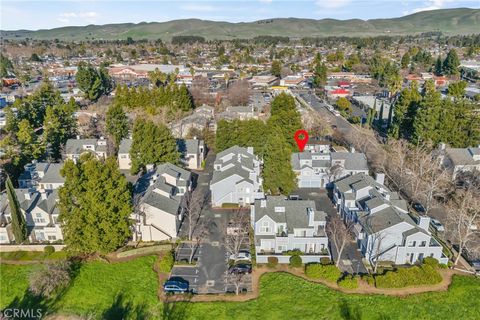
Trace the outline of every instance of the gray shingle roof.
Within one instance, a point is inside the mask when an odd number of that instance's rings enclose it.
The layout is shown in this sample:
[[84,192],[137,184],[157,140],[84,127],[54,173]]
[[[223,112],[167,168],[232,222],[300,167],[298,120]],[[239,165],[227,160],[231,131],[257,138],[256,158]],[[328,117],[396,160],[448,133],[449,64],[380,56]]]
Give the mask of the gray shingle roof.
[[128,154],[130,151],[133,141],[132,139],[122,139],[120,144],[119,147],[118,153],[121,154]]
[[[310,200],[288,200],[281,196],[268,196],[266,200],[255,200],[254,204],[255,208],[255,221],[257,221],[266,215],[278,223],[286,223],[288,231],[292,233],[294,228],[308,228],[308,220],[307,209],[311,209],[315,211],[314,218],[315,221],[324,221],[326,218],[326,213],[322,211],[316,211],[315,202]],[[285,208],[284,212],[275,212],[275,207],[283,207]],[[264,201],[266,205],[265,207],[261,207],[262,201]]]
[[460,165],[476,165],[480,164],[480,160],[474,160],[473,155],[480,153],[480,148],[447,148],[445,151],[447,155],[455,166]]
[[65,178],[61,176],[60,172],[63,167],[63,163],[51,163],[47,171],[44,176],[40,181],[40,183],[63,183],[65,182]]

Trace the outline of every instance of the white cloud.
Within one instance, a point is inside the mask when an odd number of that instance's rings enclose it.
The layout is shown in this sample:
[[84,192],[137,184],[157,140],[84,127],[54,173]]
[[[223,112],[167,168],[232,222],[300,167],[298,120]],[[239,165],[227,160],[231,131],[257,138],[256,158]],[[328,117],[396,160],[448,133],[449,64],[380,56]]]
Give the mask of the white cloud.
[[444,7],[448,2],[454,2],[454,0],[428,0],[425,6],[423,7],[417,8],[412,10],[412,14],[413,13],[424,11],[440,9]]
[[57,18],[58,21],[64,23],[78,22],[83,23],[87,22],[88,23],[95,23],[97,18],[99,16],[97,12],[91,11],[87,11],[89,12],[65,12],[60,14]]
[[317,6],[322,9],[335,9],[344,7],[348,5],[351,1],[352,0],[318,0],[315,2],[316,6]]

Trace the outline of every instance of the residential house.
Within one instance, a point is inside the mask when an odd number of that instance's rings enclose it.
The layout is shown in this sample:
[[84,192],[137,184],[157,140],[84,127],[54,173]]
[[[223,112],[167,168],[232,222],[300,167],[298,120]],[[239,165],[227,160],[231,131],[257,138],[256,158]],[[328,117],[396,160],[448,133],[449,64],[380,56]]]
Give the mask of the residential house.
[[[25,219],[27,228],[29,241],[33,243],[40,242],[51,242],[63,240],[63,236],[60,223],[58,219],[59,215],[59,210],[57,205],[58,201],[58,195],[57,190],[51,191],[37,191],[30,189],[15,189],[16,196],[19,202],[21,211]],[[0,196],[0,243],[5,244],[12,243],[15,239],[11,224],[12,218],[7,194],[4,191]]]
[[135,220],[133,240],[137,241],[158,241],[175,239],[177,235],[184,210],[184,196],[191,191],[192,181],[192,174],[188,171],[169,163],[166,163],[159,166],[155,169],[149,172],[137,182],[135,193],[139,196],[138,209],[131,217]]
[[119,169],[122,170],[130,170],[131,168],[131,164],[132,164],[130,156],[130,151],[133,140],[129,138],[130,139],[122,139],[119,146],[117,159],[118,158]]
[[64,185],[65,179],[61,176],[60,172],[63,165],[62,163],[56,163],[40,162],[34,161],[24,166],[24,172],[20,175],[18,179],[19,187],[23,189],[30,189],[28,188],[47,190],[52,190],[57,189]]
[[352,152],[308,152],[311,150],[298,153],[292,153],[291,158],[291,162],[293,169],[297,176],[297,183],[299,188],[318,188],[329,187],[335,181],[345,176],[361,172],[368,174],[368,166],[365,154]]
[[260,199],[264,197],[262,186],[262,178],[260,177],[261,165],[261,161],[254,153],[252,147],[244,148],[236,145],[217,154],[214,164],[214,170],[212,179],[210,184],[210,188],[212,197],[212,206],[218,207],[225,203],[236,203],[242,205],[247,205],[253,203],[255,199]]
[[257,111],[256,113],[252,104],[248,106],[230,106],[226,108],[226,111],[219,113],[217,116],[218,119],[231,120],[236,120],[234,119],[243,120],[254,119],[258,119]]
[[338,212],[345,222],[353,224],[353,230],[357,244],[362,254],[372,265],[380,261],[389,261],[398,265],[415,263],[422,260],[426,257],[432,257],[443,263],[447,263],[448,259],[442,252],[443,248],[440,244],[429,232],[430,218],[426,216],[420,216],[414,220],[409,214],[407,203],[396,192],[392,192],[384,186],[384,174],[377,174],[376,180],[364,173],[359,173],[344,178],[335,182],[333,199]]
[[480,171],[480,144],[475,149],[474,147],[464,148],[446,148],[445,144],[441,143],[439,146],[439,154],[442,164],[444,168],[451,171],[454,179],[459,172],[465,172]]
[[78,160],[83,153],[90,152],[99,158],[105,158],[107,155],[107,141],[102,137],[99,139],[80,139],[77,135],[77,139],[68,139],[65,146],[65,155],[67,159],[70,159],[75,161]]
[[185,166],[189,169],[193,170],[197,170],[202,169],[202,164],[205,158],[206,153],[206,149],[204,141],[195,138],[193,139],[187,139],[183,140],[181,139],[177,140],[178,149],[181,154],[181,159]]
[[185,138],[193,128],[194,129],[201,131],[205,129],[210,129],[215,130],[216,128],[214,117],[214,111],[212,107],[206,106],[202,106],[195,109],[194,113],[175,122],[170,125],[170,129],[174,137],[179,138]]
[[321,257],[330,257],[328,246],[328,238],[325,231],[326,221],[326,212],[316,210],[315,202],[310,200],[288,200],[281,196],[267,196],[266,199],[255,200],[254,204],[251,208],[251,222],[254,232],[256,255],[256,259],[257,263],[268,263],[268,257],[277,257],[280,263],[289,263],[290,255],[284,255],[287,251],[294,250],[298,250],[302,252],[301,257],[303,263],[315,262],[319,262]]

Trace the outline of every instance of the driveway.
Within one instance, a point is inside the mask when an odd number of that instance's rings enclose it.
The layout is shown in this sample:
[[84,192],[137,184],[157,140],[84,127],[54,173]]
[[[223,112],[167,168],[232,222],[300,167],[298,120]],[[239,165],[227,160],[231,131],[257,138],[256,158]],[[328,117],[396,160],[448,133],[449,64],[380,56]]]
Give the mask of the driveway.
[[[300,188],[291,193],[297,195],[299,195],[302,200],[314,200],[317,210],[327,212],[327,219],[338,216],[337,212],[329,195],[329,191],[325,189],[315,188]],[[353,240],[347,243],[343,250],[339,267],[343,272],[347,272],[351,274],[368,273],[362,261],[362,256],[355,241]],[[334,261],[338,261],[338,251],[335,247],[332,241],[330,241],[330,250]]]
[[[193,289],[197,292],[202,294],[211,293],[224,293],[233,289],[229,284],[228,265],[228,254],[225,245],[225,240],[227,225],[230,220],[232,214],[232,210],[220,209],[212,209],[210,199],[210,193],[209,184],[213,174],[213,163],[215,159],[215,154],[211,152],[207,155],[205,170],[196,172],[198,176],[196,188],[193,192],[197,192],[207,197],[208,200],[200,215],[201,222],[206,228],[206,236],[201,242],[194,256],[197,261],[196,266],[192,267],[175,266],[172,270],[171,276],[182,276],[189,282],[194,284]],[[176,252],[176,256],[184,260],[191,252],[188,246],[183,245],[178,247]],[[242,288],[252,291],[251,276],[245,276],[242,280]],[[186,219],[179,230],[179,237],[186,237],[188,228]]]

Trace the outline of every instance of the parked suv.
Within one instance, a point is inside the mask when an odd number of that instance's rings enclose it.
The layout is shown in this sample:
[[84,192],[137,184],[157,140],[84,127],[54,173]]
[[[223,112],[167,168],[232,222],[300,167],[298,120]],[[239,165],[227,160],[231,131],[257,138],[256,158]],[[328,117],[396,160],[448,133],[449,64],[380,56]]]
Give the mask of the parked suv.
[[163,288],[165,293],[187,293],[189,290],[189,283],[186,281],[180,278],[176,277],[177,278],[171,278],[164,283]]
[[234,265],[229,268],[229,273],[232,274],[243,274],[250,273],[252,272],[252,268],[251,264],[240,263]]
[[251,256],[250,252],[243,250],[241,250],[235,258],[235,254],[230,255],[229,259],[231,260],[238,261],[242,260],[251,261]]

